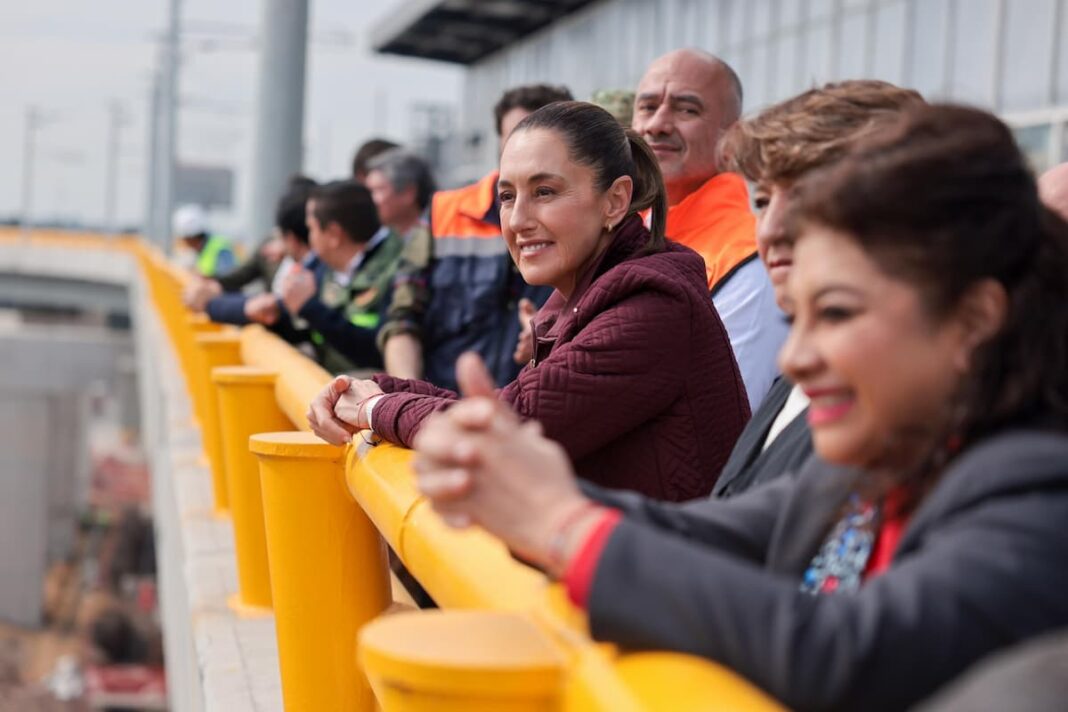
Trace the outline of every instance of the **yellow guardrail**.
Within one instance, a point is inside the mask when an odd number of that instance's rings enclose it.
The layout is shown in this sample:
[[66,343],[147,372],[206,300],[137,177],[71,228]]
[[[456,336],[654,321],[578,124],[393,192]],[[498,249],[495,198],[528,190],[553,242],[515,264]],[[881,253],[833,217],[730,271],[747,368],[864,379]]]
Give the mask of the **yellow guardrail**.
[[[34,238],[52,246],[121,250],[137,257],[157,313],[173,344],[200,426],[213,480],[216,509],[233,517],[240,591],[231,603],[237,612],[254,613],[272,608],[276,620],[283,694],[287,710],[635,710],[779,710],[778,703],[722,666],[690,656],[658,652],[629,653],[590,640],[584,614],[570,606],[558,585],[513,559],[499,541],[476,529],[460,532],[446,528],[416,489],[410,470],[411,452],[391,445],[334,447],[310,435],[305,417],[307,405],[331,375],[262,327],[212,327],[183,307],[180,292],[188,277],[156,250],[132,239],[89,240],[67,236]],[[390,578],[385,552],[387,543],[438,603],[442,610],[385,613],[402,593]],[[0,245],[11,238],[0,231]]]

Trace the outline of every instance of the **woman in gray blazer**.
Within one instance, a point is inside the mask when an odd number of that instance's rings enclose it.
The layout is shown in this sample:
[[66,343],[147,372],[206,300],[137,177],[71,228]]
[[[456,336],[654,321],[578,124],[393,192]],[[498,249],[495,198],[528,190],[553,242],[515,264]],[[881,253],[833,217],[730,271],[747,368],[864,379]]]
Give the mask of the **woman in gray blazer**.
[[[793,262],[793,238],[786,226],[794,187],[803,176],[840,160],[853,140],[877,126],[896,119],[904,109],[925,103],[917,92],[877,80],[851,80],[814,88],[733,124],[719,144],[724,169],[741,173],[753,185],[753,206],[758,218],[756,236],[759,256],[769,274],[780,309],[787,310],[786,284]],[[808,400],[801,388],[781,375],[743,430],[712,489],[712,497],[731,497],[799,468],[812,453],[812,441],[806,418]]]
[[868,138],[831,169],[808,176],[799,184],[793,225],[797,238],[787,295],[795,321],[780,360],[786,373],[811,398],[807,417],[817,454],[800,472],[734,498],[672,505],[576,485],[563,451],[492,399],[492,387],[474,356],[462,361],[460,374],[468,399],[426,425],[416,444],[419,485],[449,523],[459,526],[475,523],[502,538],[515,552],[563,581],[573,601],[587,609],[593,636],[633,648],[671,649],[706,656],[732,668],[792,707],[807,709],[901,709],[926,696],[986,654],[1068,624],[1068,285],[1068,224],[1040,204],[1033,178],[1008,128],[990,114],[959,106],[917,108]]

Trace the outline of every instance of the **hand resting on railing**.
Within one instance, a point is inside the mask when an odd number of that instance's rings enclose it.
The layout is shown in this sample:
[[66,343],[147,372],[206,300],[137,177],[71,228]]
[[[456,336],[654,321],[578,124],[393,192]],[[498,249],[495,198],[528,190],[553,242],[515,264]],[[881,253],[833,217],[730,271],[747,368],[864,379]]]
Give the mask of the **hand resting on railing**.
[[329,443],[339,445],[349,443],[356,432],[370,427],[367,407],[370,401],[379,395],[383,395],[382,389],[372,381],[353,378],[345,375],[335,377],[331,383],[324,387],[311,403],[307,415],[310,427],[315,434]]

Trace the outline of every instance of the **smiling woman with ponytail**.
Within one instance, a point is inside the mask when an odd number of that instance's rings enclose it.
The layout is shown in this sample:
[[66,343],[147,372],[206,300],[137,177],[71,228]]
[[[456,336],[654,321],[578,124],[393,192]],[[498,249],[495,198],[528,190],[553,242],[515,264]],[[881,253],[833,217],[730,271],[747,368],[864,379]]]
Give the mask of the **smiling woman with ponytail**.
[[425,424],[416,443],[419,488],[450,523],[475,523],[562,582],[573,602],[585,608],[592,636],[628,649],[670,650],[703,656],[729,667],[795,710],[912,710],[916,703],[991,653],[1068,626],[1068,224],[1041,205],[1033,176],[1008,126],[985,111],[950,105],[917,105],[860,139],[837,161],[802,177],[791,196],[792,218],[786,222],[795,258],[783,292],[793,323],[779,360],[786,375],[806,393],[815,454],[798,470],[734,497],[674,505],[616,493],[574,481],[559,447],[540,436],[492,398],[475,357],[464,358],[457,378],[468,399]]
[[[624,130],[606,110],[584,102],[557,102],[528,115],[511,133],[502,152],[498,190],[502,234],[523,278],[530,284],[554,286],[555,292],[533,320],[530,363],[497,396],[525,418],[539,421],[546,435],[562,445],[580,476],[609,487],[635,490],[657,499],[684,500],[708,494],[749,414],[747,397],[723,326],[708,297],[703,261],[695,252],[665,240],[666,193],[655,156],[638,134]],[[457,394],[424,383],[379,376],[370,382],[338,378],[313,402],[309,418],[317,434],[333,443],[348,440],[355,429],[370,428],[387,440],[409,446],[427,415],[452,406]],[[650,227],[646,227],[640,213],[650,210]]]

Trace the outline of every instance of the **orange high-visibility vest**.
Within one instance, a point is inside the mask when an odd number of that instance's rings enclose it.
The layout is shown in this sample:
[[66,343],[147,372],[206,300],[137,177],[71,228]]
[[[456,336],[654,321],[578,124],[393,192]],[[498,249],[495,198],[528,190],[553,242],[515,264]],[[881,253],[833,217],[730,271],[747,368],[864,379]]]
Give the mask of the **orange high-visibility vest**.
[[750,208],[747,186],[740,174],[724,173],[713,177],[679,203],[669,209],[666,224],[666,237],[698,252],[705,261],[709,289],[713,294],[738,269],[757,256],[755,218]]
[[[437,192],[433,195],[431,213],[431,230],[435,239],[435,257],[442,256],[440,248],[445,246],[437,240],[455,238],[460,240],[475,239],[491,239],[495,245],[491,251],[501,254],[507,252],[502,240],[499,225],[487,219],[487,214],[493,205],[498,178],[498,174],[495,170],[474,184],[455,190]],[[447,254],[450,248],[444,247]]]

